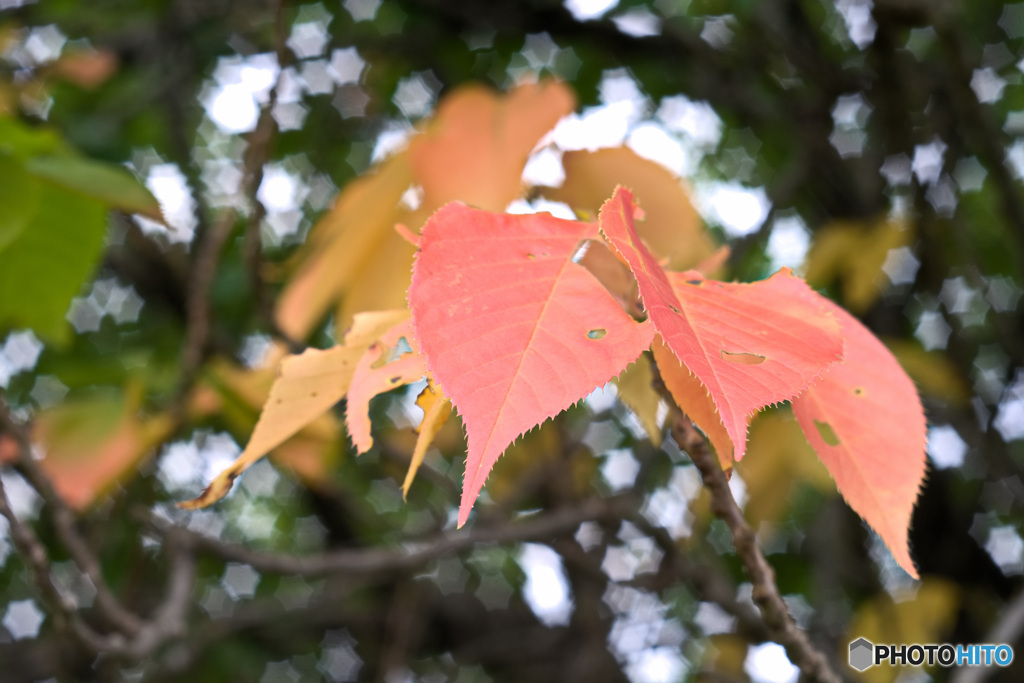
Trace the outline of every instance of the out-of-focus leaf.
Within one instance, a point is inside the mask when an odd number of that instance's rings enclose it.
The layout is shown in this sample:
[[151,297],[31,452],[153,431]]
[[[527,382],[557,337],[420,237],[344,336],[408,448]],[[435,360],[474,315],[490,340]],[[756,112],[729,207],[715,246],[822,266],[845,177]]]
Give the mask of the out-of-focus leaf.
[[105,494],[118,482],[136,470],[141,460],[151,452],[152,448],[168,435],[172,426],[171,417],[164,415],[145,419],[139,416],[140,391],[131,389],[123,394],[95,396],[65,403],[40,413],[34,422],[33,440],[41,446],[44,454],[41,464],[61,496],[71,507],[80,510],[86,508]]
[[747,455],[735,468],[746,484],[747,499],[744,509],[745,515],[755,529],[759,529],[761,522],[778,523],[793,500],[792,495],[800,485],[809,484],[824,492],[834,494],[835,487],[829,474],[805,438],[798,423],[788,408],[761,414],[753,422],[750,429]]
[[450,201],[458,200],[484,210],[501,211],[522,192],[522,172],[531,152],[541,138],[563,117],[574,110],[575,98],[570,88],[559,82],[545,81],[540,83],[521,85],[502,96],[480,85],[466,86],[452,93],[439,104],[437,113],[426,127],[425,134],[414,139],[410,144],[411,163],[417,182],[423,187],[425,204],[433,210]]
[[[883,591],[862,605],[850,623],[847,638],[843,639],[840,661],[845,661],[848,656],[848,643],[862,637],[877,644],[947,643],[954,627],[961,600],[960,588],[955,584],[943,578],[927,576],[912,589],[894,597]],[[873,666],[858,675],[858,679],[874,683],[892,683],[904,671],[921,671],[918,667]]]
[[110,50],[80,49],[67,51],[52,65],[52,71],[56,76],[88,90],[96,88],[112,76],[118,70],[119,62],[116,54]]
[[[377,171],[350,182],[339,195],[333,207],[314,227],[309,240],[299,253],[300,267],[278,299],[275,315],[278,324],[285,333],[298,340],[307,337],[315,325],[327,312],[362,276],[364,266],[387,238],[394,233],[393,227],[406,213],[398,208],[398,201],[413,182],[406,152],[388,159]],[[411,258],[406,273],[411,271]],[[338,321],[342,325],[348,325],[348,321]]]
[[22,161],[32,156],[49,154],[67,149],[58,135],[52,130],[45,128],[32,128],[12,118],[0,116],[0,154],[6,154],[17,160]]
[[724,680],[742,681],[747,679],[747,675],[744,669],[749,644],[747,640],[737,635],[729,633],[720,633],[707,637],[708,647],[703,654],[701,671],[709,671],[722,676]]
[[34,156],[26,161],[27,170],[38,177],[55,183],[65,188],[82,194],[129,213],[138,213],[159,221],[163,220],[159,204],[150,192],[133,177],[126,169],[74,156],[62,155]]
[[637,232],[657,257],[668,259],[668,267],[674,270],[683,270],[694,267],[713,253],[715,246],[690,200],[682,180],[660,164],[642,157],[627,146],[594,151],[571,151],[562,156],[566,179],[560,188],[543,188],[542,193],[550,199],[564,202],[575,210],[583,212],[593,221],[604,202],[619,185],[630,187],[644,212],[644,220],[637,223]]
[[884,218],[870,222],[837,221],[823,227],[817,232],[806,260],[805,277],[811,286],[820,288],[838,280],[840,283],[844,307],[856,313],[861,313],[868,309],[884,291],[890,279],[882,269],[890,250],[909,245],[913,238],[913,232],[903,220]]
[[[449,201],[458,200],[500,212],[521,193],[521,174],[530,153],[541,137],[575,106],[572,93],[566,86],[552,82],[519,86],[504,96],[475,84],[458,89],[443,99],[435,116],[425,122],[406,150],[386,160],[378,170],[348,184],[340,193],[333,208],[312,230],[310,239],[297,258],[301,264],[278,301],[275,315],[282,330],[296,339],[305,338],[334,305],[339,331],[348,326],[355,312],[397,307],[403,303],[415,249],[393,231],[397,222],[416,232],[433,212]],[[421,205],[413,211],[400,203],[408,189],[422,189]]]
[[9,157],[0,154],[0,252],[18,237],[32,219],[37,210],[41,190],[39,181],[25,172],[23,166]]
[[0,252],[0,327],[27,327],[57,343],[67,340],[69,326],[64,319],[72,298],[78,293],[83,282],[92,271],[101,252],[106,225],[106,207],[99,201],[43,182],[40,192],[37,211],[19,235]]
[[923,394],[939,398],[958,406],[965,405],[970,399],[972,392],[971,388],[952,360],[945,354],[939,351],[926,351],[917,340],[885,339],[885,344],[889,348]]
[[[339,304],[336,313],[335,334],[340,337],[355,315],[361,311],[394,309],[406,306],[406,294],[408,289],[415,247],[392,229],[383,238],[376,249],[360,267],[360,276]],[[416,215],[405,215],[404,218],[416,218]]]

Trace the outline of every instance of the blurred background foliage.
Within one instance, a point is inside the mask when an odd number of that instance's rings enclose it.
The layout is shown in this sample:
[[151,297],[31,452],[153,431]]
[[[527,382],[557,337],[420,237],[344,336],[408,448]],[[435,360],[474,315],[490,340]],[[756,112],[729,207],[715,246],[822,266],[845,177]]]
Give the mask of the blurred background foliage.
[[[660,441],[658,405],[639,405],[627,382],[606,389],[516,444],[495,468],[473,523],[498,529],[492,540],[379,571],[280,572],[222,549],[196,550],[192,584],[173,545],[209,537],[295,557],[329,551],[396,552],[453,525],[464,445],[457,419],[447,423],[405,504],[398,489],[415,439],[417,385],[374,401],[375,447],[355,461],[338,415],[327,415],[245,475],[230,498],[214,509],[185,514],[172,505],[197,493],[248,439],[280,357],[290,348],[331,345],[357,305],[318,309],[307,326],[287,327],[280,295],[309,262],[309,231],[341,192],[399,150],[444,97],[471,82],[502,91],[539,77],[561,78],[576,92],[577,107],[531,155],[514,211],[593,209],[626,172],[653,220],[705,221],[712,242],[732,247],[720,277],[754,281],[788,265],[857,315],[888,344],[920,387],[929,420],[929,471],[910,532],[921,583],[911,581],[839,497],[784,407],[755,421],[750,451],[731,480],[795,618],[846,677],[846,644],[859,635],[875,642],[1024,642],[1023,617],[1024,330],[1020,304],[1024,259],[1024,3],[897,0],[629,1],[325,0],[321,2],[0,0],[0,388],[11,419],[0,441],[0,460],[17,460],[16,429],[29,428],[44,470],[79,516],[73,530],[98,560],[98,574],[69,544],[60,506],[10,466],[0,472],[13,513],[31,524],[49,553],[55,588],[98,633],[138,633],[139,623],[110,623],[109,593],[142,618],[160,620],[165,591],[181,603],[183,631],[164,634],[145,652],[91,650],[54,616],[7,524],[0,520],[0,680],[292,681],[791,680],[796,672],[761,624],[724,525],[710,516],[698,474],[670,439]],[[509,519],[584,508],[594,497],[613,502],[549,533],[509,540],[498,532]],[[398,180],[398,194],[378,221],[420,208],[424,188]],[[874,668],[871,680],[947,680],[947,670]],[[1017,681],[1018,666],[984,676]],[[683,178],[697,212],[685,201],[673,176]],[[390,270],[382,289],[405,291]],[[184,575],[184,594],[169,590]]]

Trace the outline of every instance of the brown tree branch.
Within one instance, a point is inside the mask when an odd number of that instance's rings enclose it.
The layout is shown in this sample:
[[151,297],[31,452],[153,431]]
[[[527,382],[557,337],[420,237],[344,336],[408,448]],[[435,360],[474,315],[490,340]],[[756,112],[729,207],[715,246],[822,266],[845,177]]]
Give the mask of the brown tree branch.
[[828,660],[810,641],[806,633],[795,624],[776,584],[774,571],[757,545],[756,534],[746,521],[730,490],[728,479],[706,439],[678,407],[662,381],[655,365],[655,387],[664,397],[669,407],[668,422],[671,434],[679,447],[690,456],[691,460],[700,472],[705,486],[711,496],[711,511],[724,521],[730,530],[737,553],[753,585],[752,598],[759,609],[771,639],[783,645],[790,660],[811,680],[826,683],[838,683],[842,680],[832,668]]
[[636,502],[630,495],[603,499],[590,499],[575,507],[561,509],[512,523],[482,526],[439,534],[429,538],[408,542],[404,548],[397,550],[381,548],[348,549],[307,556],[260,552],[237,544],[227,543],[177,527],[143,509],[138,511],[138,517],[161,536],[177,530],[184,541],[197,551],[225,560],[247,564],[261,572],[316,577],[330,574],[379,575],[410,570],[445,555],[469,548],[479,543],[507,543],[538,539],[575,531],[583,521],[620,519]]

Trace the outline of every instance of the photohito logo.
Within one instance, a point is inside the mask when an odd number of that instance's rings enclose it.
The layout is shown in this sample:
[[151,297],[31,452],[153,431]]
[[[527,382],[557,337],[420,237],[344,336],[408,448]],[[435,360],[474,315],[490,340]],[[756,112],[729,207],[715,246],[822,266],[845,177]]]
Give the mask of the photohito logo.
[[874,665],[887,664],[891,666],[900,665],[920,666],[925,665],[939,665],[946,668],[954,666],[1007,666],[1013,661],[1014,653],[1012,647],[1006,644],[979,644],[963,645],[941,644],[896,644],[877,645],[861,637],[849,644],[849,665],[859,671],[863,671]]

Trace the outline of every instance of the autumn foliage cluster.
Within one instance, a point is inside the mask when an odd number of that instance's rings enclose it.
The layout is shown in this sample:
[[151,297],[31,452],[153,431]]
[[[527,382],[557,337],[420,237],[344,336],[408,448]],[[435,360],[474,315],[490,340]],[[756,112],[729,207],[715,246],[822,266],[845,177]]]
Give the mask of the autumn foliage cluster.
[[[348,186],[313,233],[300,265],[278,301],[277,320],[285,332],[302,339],[333,307],[341,344],[284,358],[247,449],[190,507],[209,505],[224,495],[245,468],[272,450],[309,434],[309,426],[345,397],[347,429],[359,453],[373,446],[368,405],[374,396],[427,378],[418,402],[424,411],[404,488],[408,488],[434,437],[455,408],[467,432],[467,460],[458,522],[464,524],[496,461],[515,440],[607,383],[632,378],[622,396],[640,415],[654,440],[661,437],[655,413],[663,386],[677,406],[705,433],[726,470],[745,456],[751,420],[764,408],[786,402],[846,500],[886,542],[900,566],[915,574],[906,543],[910,516],[924,473],[925,418],[914,386],[888,349],[854,318],[786,269],[758,283],[725,283],[708,277],[721,263],[679,184],[670,174],[625,148],[566,154],[566,182],[559,188],[533,188],[533,192],[569,204],[581,220],[565,220],[546,214],[507,214],[504,207],[523,193],[520,179],[526,159],[560,117],[572,111],[574,98],[565,86],[551,82],[522,86],[502,98],[475,87],[452,93],[404,151],[384,161],[376,172]],[[415,207],[403,198],[411,186],[421,189]],[[291,463],[302,472],[301,456]],[[277,366],[279,351],[266,366]]]

